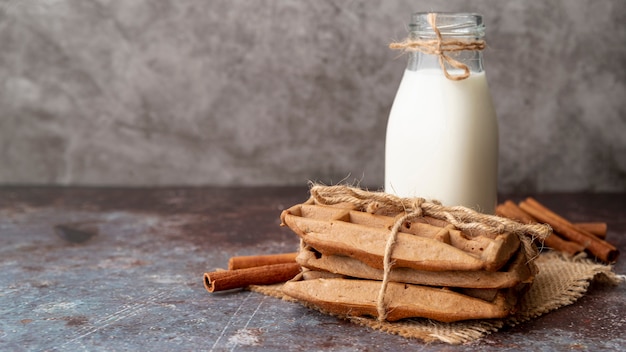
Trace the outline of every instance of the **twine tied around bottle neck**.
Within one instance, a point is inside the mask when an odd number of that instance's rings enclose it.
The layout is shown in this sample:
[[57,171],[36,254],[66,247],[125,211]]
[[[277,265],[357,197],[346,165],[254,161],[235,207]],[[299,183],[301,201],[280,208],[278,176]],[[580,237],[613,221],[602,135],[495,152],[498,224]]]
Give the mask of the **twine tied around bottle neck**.
[[[437,13],[428,13],[427,19],[435,34],[436,39],[413,39],[407,38],[400,42],[394,42],[389,45],[390,49],[397,50],[403,50],[407,52],[414,52],[419,51],[425,54],[437,56],[440,65],[446,78],[456,81],[463,80],[470,76],[470,71],[468,66],[446,54],[451,52],[484,50],[486,46],[485,40],[479,40],[467,41],[449,38],[444,38],[436,24]],[[457,69],[461,69],[463,73],[459,75],[451,75],[448,71],[446,64]]]
[[378,321],[386,321],[387,313],[387,306],[385,302],[385,294],[390,278],[390,273],[393,267],[392,252],[403,223],[412,221],[420,217],[427,216],[446,221],[451,224],[445,230],[453,228],[470,232],[474,230],[493,234],[510,233],[519,236],[522,248],[530,262],[539,254],[533,243],[534,238],[542,241],[550,235],[551,229],[548,225],[534,224],[525,224],[499,216],[483,214],[462,206],[447,207],[436,201],[428,201],[423,198],[403,198],[383,192],[372,192],[353,187],[341,185],[327,186],[312,184],[310,190],[311,197],[317,204],[328,205],[347,203],[359,210],[370,213],[394,214],[403,213],[404,215],[398,217],[390,231],[384,250],[383,266],[383,277],[377,299]]

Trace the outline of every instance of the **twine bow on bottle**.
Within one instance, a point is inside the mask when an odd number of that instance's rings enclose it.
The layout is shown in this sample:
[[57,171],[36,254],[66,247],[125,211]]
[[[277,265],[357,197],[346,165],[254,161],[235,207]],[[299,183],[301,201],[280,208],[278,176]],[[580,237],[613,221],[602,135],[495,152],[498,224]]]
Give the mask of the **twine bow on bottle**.
[[[429,23],[434,31],[436,39],[415,39],[407,38],[401,42],[394,42],[389,45],[390,49],[397,50],[403,50],[409,52],[414,52],[419,51],[425,54],[437,56],[440,65],[446,78],[456,81],[463,80],[470,76],[470,71],[468,66],[446,54],[451,52],[468,51],[484,50],[486,46],[485,40],[475,40],[471,41],[448,38],[444,38],[436,24],[437,13],[429,13],[427,17]],[[448,71],[447,65],[464,71],[459,75],[451,75]]]

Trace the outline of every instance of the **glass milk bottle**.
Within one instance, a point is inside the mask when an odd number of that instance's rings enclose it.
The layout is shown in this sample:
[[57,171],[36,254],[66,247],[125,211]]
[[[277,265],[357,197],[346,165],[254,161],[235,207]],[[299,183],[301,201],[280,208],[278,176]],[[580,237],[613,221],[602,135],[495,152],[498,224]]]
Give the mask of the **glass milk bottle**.
[[401,43],[394,43],[390,47],[408,52],[408,63],[391,109],[386,134],[385,167],[385,192],[404,197],[419,197],[440,201],[447,206],[462,205],[484,213],[493,214],[497,200],[497,180],[498,134],[497,120],[483,67],[482,53],[485,28],[481,15],[466,13],[414,13],[411,18],[409,38]]

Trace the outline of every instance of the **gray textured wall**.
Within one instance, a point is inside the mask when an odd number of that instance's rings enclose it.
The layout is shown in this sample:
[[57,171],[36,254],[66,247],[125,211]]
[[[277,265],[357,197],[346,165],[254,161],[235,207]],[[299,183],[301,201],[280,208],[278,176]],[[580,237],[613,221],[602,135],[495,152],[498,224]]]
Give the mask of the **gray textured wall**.
[[305,184],[308,179],[330,183],[358,179],[369,188],[382,186],[386,119],[406,61],[386,48],[389,42],[403,38],[411,11],[474,11],[483,13],[488,27],[486,67],[500,121],[500,190],[505,192],[546,191],[626,191],[626,2],[589,0],[533,1],[369,1],[117,0],[4,0],[0,4],[0,184],[179,185],[228,185]]

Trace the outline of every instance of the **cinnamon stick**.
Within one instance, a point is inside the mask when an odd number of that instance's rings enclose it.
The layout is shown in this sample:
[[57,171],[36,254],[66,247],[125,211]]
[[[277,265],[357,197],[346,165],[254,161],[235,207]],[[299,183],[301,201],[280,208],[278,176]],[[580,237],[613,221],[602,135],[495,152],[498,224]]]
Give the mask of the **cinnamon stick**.
[[577,222],[572,224],[579,228],[587,231],[602,239],[606,239],[607,229],[607,223],[603,222]]
[[232,257],[229,259],[228,268],[230,270],[242,269],[267,265],[287,263],[295,263],[295,259],[298,253],[294,252],[292,253],[285,253],[265,255],[242,256]]
[[[527,224],[538,223],[538,221],[529,214],[516,205],[513,201],[508,200],[496,207],[496,214],[505,217]],[[578,243],[563,239],[554,233],[552,232],[549,236],[545,238],[543,244],[548,247],[558,251],[573,255],[584,251],[585,247]]]
[[527,213],[522,210],[511,200],[508,200],[501,204],[496,207],[496,214],[500,216],[509,218],[527,224],[531,224],[537,221]]
[[295,263],[287,263],[268,265],[242,269],[217,271],[213,272],[208,272],[204,274],[204,286],[210,292],[215,292],[246,287],[252,285],[268,285],[287,281],[295,277],[300,271],[300,264]]
[[558,233],[572,241],[576,242],[584,246],[588,251],[599,259],[608,263],[616,261],[619,255],[619,251],[611,244],[582,229],[579,229],[570,222],[552,211],[531,197],[519,203],[519,207],[541,222],[547,223]]

